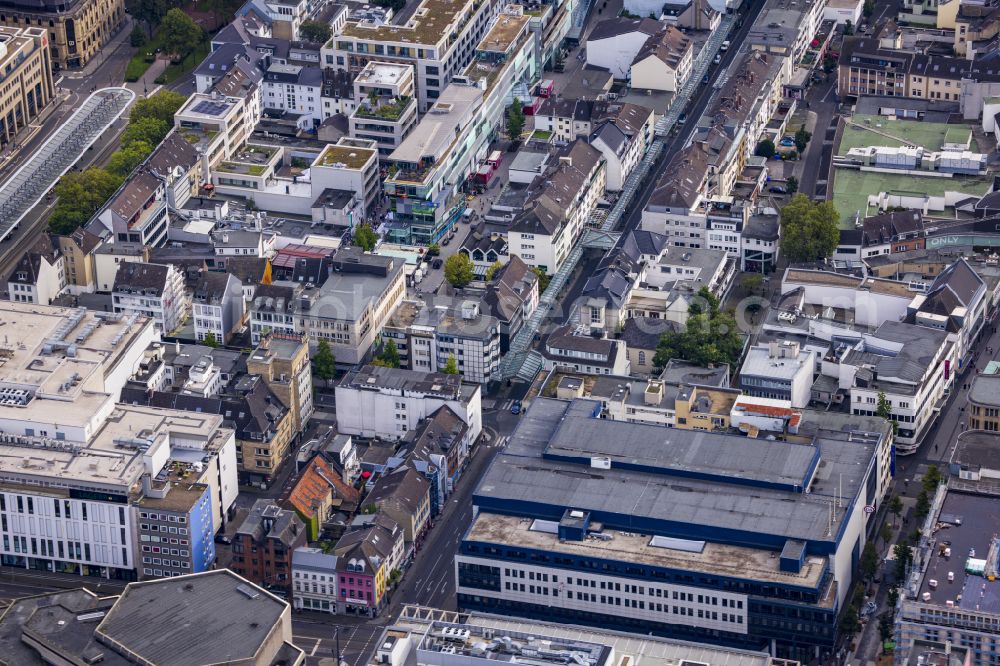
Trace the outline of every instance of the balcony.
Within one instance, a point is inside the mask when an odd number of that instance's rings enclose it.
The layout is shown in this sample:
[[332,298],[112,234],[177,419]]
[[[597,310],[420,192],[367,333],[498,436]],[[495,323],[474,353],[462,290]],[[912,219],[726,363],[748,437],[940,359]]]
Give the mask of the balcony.
[[355,112],[355,118],[361,118],[379,120],[389,122],[398,122],[415,102],[407,95],[394,98],[382,97],[374,98],[360,104]]

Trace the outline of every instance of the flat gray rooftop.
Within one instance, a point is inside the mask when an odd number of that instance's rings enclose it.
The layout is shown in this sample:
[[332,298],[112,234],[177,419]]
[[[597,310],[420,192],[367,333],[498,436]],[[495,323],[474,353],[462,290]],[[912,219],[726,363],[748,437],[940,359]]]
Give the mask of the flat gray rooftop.
[[586,463],[595,457],[609,457],[615,467],[620,465],[647,471],[661,470],[665,474],[724,480],[734,483],[749,482],[774,486],[787,486],[789,490],[806,487],[819,461],[819,448],[810,445],[763,439],[750,439],[744,436],[665,428],[661,426],[590,418],[584,415],[571,415],[561,420],[545,452],[546,458],[573,459]]
[[[649,532],[657,524],[677,537],[709,527],[728,531],[752,544],[764,537],[798,539],[815,542],[833,542],[873,464],[877,438],[848,437],[845,432],[821,431],[815,441],[821,459],[808,494],[692,478],[680,479],[656,473],[617,469],[601,469],[582,464],[544,459],[543,454],[564,416],[568,420],[593,411],[598,403],[586,400],[564,401],[538,398],[522,418],[505,451],[494,460],[475,493],[475,503],[483,509],[558,518],[566,508],[588,510],[611,528]],[[753,440],[735,439],[730,456],[735,460],[744,457]],[[833,532],[828,534],[831,504],[839,492],[847,501],[833,509]],[[680,431],[663,429],[664,441],[680,441]],[[619,437],[614,429],[602,430],[601,440]],[[609,422],[627,432],[633,424]],[[578,431],[581,442],[592,435],[583,429]],[[598,418],[588,424],[601,428]],[[645,528],[634,527],[641,522]]]
[[[255,655],[279,622],[287,606],[285,602],[228,570],[222,569],[201,574],[130,584],[96,631],[157,666],[188,666],[192,664],[211,664],[248,659]],[[257,596],[247,596],[241,589],[246,589]]]

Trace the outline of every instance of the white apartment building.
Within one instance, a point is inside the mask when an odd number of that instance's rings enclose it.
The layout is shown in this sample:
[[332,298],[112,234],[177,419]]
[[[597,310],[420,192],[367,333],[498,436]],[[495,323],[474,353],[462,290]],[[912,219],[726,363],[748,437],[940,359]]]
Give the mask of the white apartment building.
[[740,373],[740,387],[747,395],[756,397],[790,401],[791,407],[796,408],[806,407],[810,401],[812,384],[816,370],[816,355],[814,351],[802,349],[797,342],[771,342],[767,345],[759,345],[748,349]]
[[946,397],[945,391],[955,377],[955,342],[946,332],[896,321],[884,321],[873,334],[864,336],[861,342],[844,352],[839,361],[840,385],[849,389],[851,413],[869,416],[876,415],[880,394],[884,394],[891,407],[890,419],[897,423],[896,452],[903,455],[915,452],[927,430],[934,422]]
[[257,344],[266,333],[307,335],[313,344],[322,338],[327,340],[339,363],[353,365],[363,361],[372,345],[405,294],[405,278],[402,260],[363,253],[356,248],[340,250],[333,260],[333,273],[321,287],[312,290],[292,282],[279,282],[258,287],[250,308],[250,327],[252,343]]
[[382,333],[383,338],[394,339],[399,352],[402,366],[425,372],[441,372],[450,358],[454,356],[460,375],[465,381],[483,384],[488,383],[499,369],[500,359],[500,321],[494,317],[481,313],[479,302],[459,299],[436,299],[430,304],[419,300],[402,302]]
[[[457,222],[465,207],[465,196],[462,187],[468,174],[474,173],[480,160],[487,159],[490,142],[502,131],[512,92],[518,85],[533,83],[537,74],[537,34],[530,29],[531,17],[523,14],[520,6],[510,5],[492,22],[487,33],[475,49],[473,61],[461,74],[456,72],[447,86],[433,98],[434,104],[401,144],[388,157],[388,175],[383,182],[392,215],[388,236],[393,242],[427,244],[439,241]],[[418,91],[422,95],[420,72],[418,67]],[[478,10],[482,11],[490,4],[484,1]]]
[[184,277],[175,264],[154,264],[138,262],[121,262],[118,267],[112,292],[114,313],[137,314],[152,318],[161,332],[168,333],[180,326],[187,311],[188,304],[184,286]]
[[337,572],[337,555],[325,554],[321,548],[302,547],[295,549],[292,554],[292,588],[293,608],[297,610],[306,610],[336,614],[338,601]]
[[309,0],[248,0],[237,12],[237,16],[253,16],[269,27],[272,37],[288,40],[299,40],[299,29],[302,23],[307,20],[312,4]]
[[272,109],[298,115],[298,128],[309,129],[319,125],[326,116],[322,105],[323,73],[319,67],[287,63],[273,63],[266,69],[262,82],[262,104],[265,109]]
[[[174,117],[176,131],[189,143],[195,146],[202,155],[202,173],[207,175],[219,163],[230,158],[241,147],[245,144],[261,117],[261,86],[254,86],[250,92],[239,95],[224,95],[217,92],[192,94]],[[227,76],[235,76],[235,69]]]
[[243,324],[245,313],[245,302],[243,297],[242,284],[233,274],[208,272],[203,275],[192,291],[192,311],[196,339],[202,342],[210,332],[219,344],[225,344],[238,327]]
[[535,129],[552,132],[560,141],[570,142],[576,139],[583,139],[599,150],[605,158],[607,173],[605,187],[608,192],[620,191],[628,176],[641,160],[653,139],[655,115],[651,108],[629,103],[553,98],[544,101],[534,115]]
[[141,244],[148,246],[159,246],[165,243],[167,238],[168,215],[167,210],[167,189],[163,180],[144,167],[140,167],[117,191],[96,216],[96,220],[110,232],[115,241]]
[[[6,362],[0,370],[0,433],[0,511],[4,518],[0,531],[0,554],[4,565],[134,581],[141,552],[152,552],[152,541],[139,543],[132,503],[144,497],[169,497],[170,485],[182,479],[210,486],[213,532],[221,527],[238,494],[234,432],[222,427],[223,417],[115,404],[127,378],[137,370],[148,345],[155,339],[153,322],[149,318],[83,310],[7,303],[0,314],[6,322]],[[168,546],[194,548],[195,535],[179,532],[165,538]]]
[[481,387],[477,384],[462,382],[461,376],[373,366],[366,366],[361,369],[349,372],[336,387],[336,399],[338,407],[338,429],[345,434],[394,440],[398,440],[442,406],[447,406],[466,423],[470,430],[469,441],[474,442],[482,431]]
[[583,141],[578,140],[562,151],[557,165],[537,181],[528,203],[515,219],[508,230],[508,254],[519,256],[526,264],[551,274],[558,271],[581,235],[605,188],[607,171],[604,159],[599,150]]
[[349,119],[350,135],[356,138],[372,140],[377,142],[381,155],[387,156],[403,141],[417,122],[417,106],[412,65],[373,61],[369,61],[354,80],[354,98],[358,102]]
[[475,49],[490,26],[490,22],[499,12],[502,3],[493,0],[423,0],[405,25],[378,24],[370,20],[351,21],[323,47],[322,56],[324,66],[360,72],[370,60],[387,60],[413,64],[416,75],[417,100],[420,112],[425,112],[436,103],[453,77],[463,71],[473,59]]
[[38,243],[23,254],[8,277],[8,297],[12,302],[35,303],[47,305],[66,288],[67,282],[65,267],[65,259],[58,247],[51,242],[48,237],[43,237]]

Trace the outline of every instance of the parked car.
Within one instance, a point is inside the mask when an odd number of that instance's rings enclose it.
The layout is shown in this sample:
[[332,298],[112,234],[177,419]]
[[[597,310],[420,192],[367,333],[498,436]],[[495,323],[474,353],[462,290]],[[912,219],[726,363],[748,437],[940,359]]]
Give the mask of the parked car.
[[449,245],[451,239],[450,236],[446,236],[442,239],[441,244],[442,246],[446,246]]
[[432,263],[432,267],[435,269],[439,269],[443,266],[443,262],[441,258],[435,258]]
[[783,186],[779,185],[774,185],[769,188],[770,192],[778,194],[787,194],[787,188]]
[[522,410],[522,404],[520,400],[515,400],[512,404],[510,410],[513,415],[519,415]]
[[232,544],[232,539],[224,534],[219,534],[215,536],[215,543],[219,544],[228,545]]

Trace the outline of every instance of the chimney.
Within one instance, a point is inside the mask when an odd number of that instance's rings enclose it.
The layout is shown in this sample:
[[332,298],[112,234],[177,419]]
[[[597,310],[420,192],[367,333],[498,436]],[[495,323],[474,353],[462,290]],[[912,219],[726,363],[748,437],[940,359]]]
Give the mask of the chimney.
[[559,159],[559,164],[564,165],[568,167],[572,166],[572,156],[561,156]]

